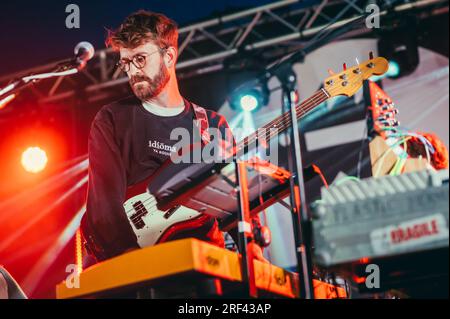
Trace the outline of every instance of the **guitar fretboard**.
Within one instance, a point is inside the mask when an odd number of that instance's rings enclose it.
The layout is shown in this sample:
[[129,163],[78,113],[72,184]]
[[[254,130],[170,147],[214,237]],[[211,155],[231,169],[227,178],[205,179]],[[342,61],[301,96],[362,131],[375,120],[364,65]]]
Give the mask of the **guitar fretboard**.
[[[268,143],[272,138],[285,131],[291,124],[291,118],[289,112],[285,112],[285,113],[268,123],[258,130],[237,143],[236,148],[236,153],[238,153],[244,149],[249,147],[256,143],[257,141],[263,143]],[[304,101],[298,105],[296,107],[297,120],[303,117],[317,106],[327,100],[330,96],[325,89],[321,89],[309,98]]]

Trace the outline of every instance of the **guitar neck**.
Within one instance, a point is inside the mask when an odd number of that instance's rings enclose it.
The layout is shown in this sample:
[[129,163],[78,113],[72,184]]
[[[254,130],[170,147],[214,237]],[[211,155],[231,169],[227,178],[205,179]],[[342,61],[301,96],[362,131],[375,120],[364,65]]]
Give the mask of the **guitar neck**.
[[[288,111],[265,125],[236,144],[236,153],[246,148],[248,148],[257,142],[262,142],[267,144],[272,138],[288,129],[291,125],[291,117]],[[296,110],[297,120],[299,120],[316,107],[325,101],[330,97],[329,93],[325,89],[321,89],[314,94],[312,96],[296,106]]]

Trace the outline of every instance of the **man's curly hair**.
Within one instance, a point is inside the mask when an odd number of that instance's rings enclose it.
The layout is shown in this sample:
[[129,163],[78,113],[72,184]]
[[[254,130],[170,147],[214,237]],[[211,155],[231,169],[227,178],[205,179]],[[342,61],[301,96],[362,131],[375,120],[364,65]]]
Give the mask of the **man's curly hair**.
[[178,26],[174,21],[162,14],[143,10],[140,10],[128,16],[120,26],[120,27],[115,30],[108,30],[108,36],[106,40],[107,47],[111,47],[114,51],[118,51],[121,48],[126,48],[133,49],[149,41],[153,41],[161,48],[166,48],[170,46],[174,47],[178,50]]

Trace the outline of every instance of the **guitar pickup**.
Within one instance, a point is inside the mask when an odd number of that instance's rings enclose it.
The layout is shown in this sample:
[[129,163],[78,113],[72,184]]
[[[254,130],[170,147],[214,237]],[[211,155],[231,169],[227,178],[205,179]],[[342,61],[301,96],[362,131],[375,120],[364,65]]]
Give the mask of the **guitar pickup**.
[[163,217],[166,219],[170,218],[181,205],[176,205],[178,206],[175,206],[167,211],[165,213]]

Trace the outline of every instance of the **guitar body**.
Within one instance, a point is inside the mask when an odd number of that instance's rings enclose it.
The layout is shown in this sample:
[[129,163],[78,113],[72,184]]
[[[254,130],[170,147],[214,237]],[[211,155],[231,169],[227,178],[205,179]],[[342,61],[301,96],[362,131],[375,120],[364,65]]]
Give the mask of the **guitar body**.
[[128,188],[127,195],[127,199],[124,204],[125,211],[129,222],[137,237],[137,240],[140,247],[147,247],[170,240],[174,235],[184,231],[192,230],[196,228],[200,227],[210,220],[210,216],[202,214],[192,209],[182,206],[175,207],[167,211],[161,211],[156,208],[156,200],[152,195],[145,191],[148,182],[146,180],[138,184]]

